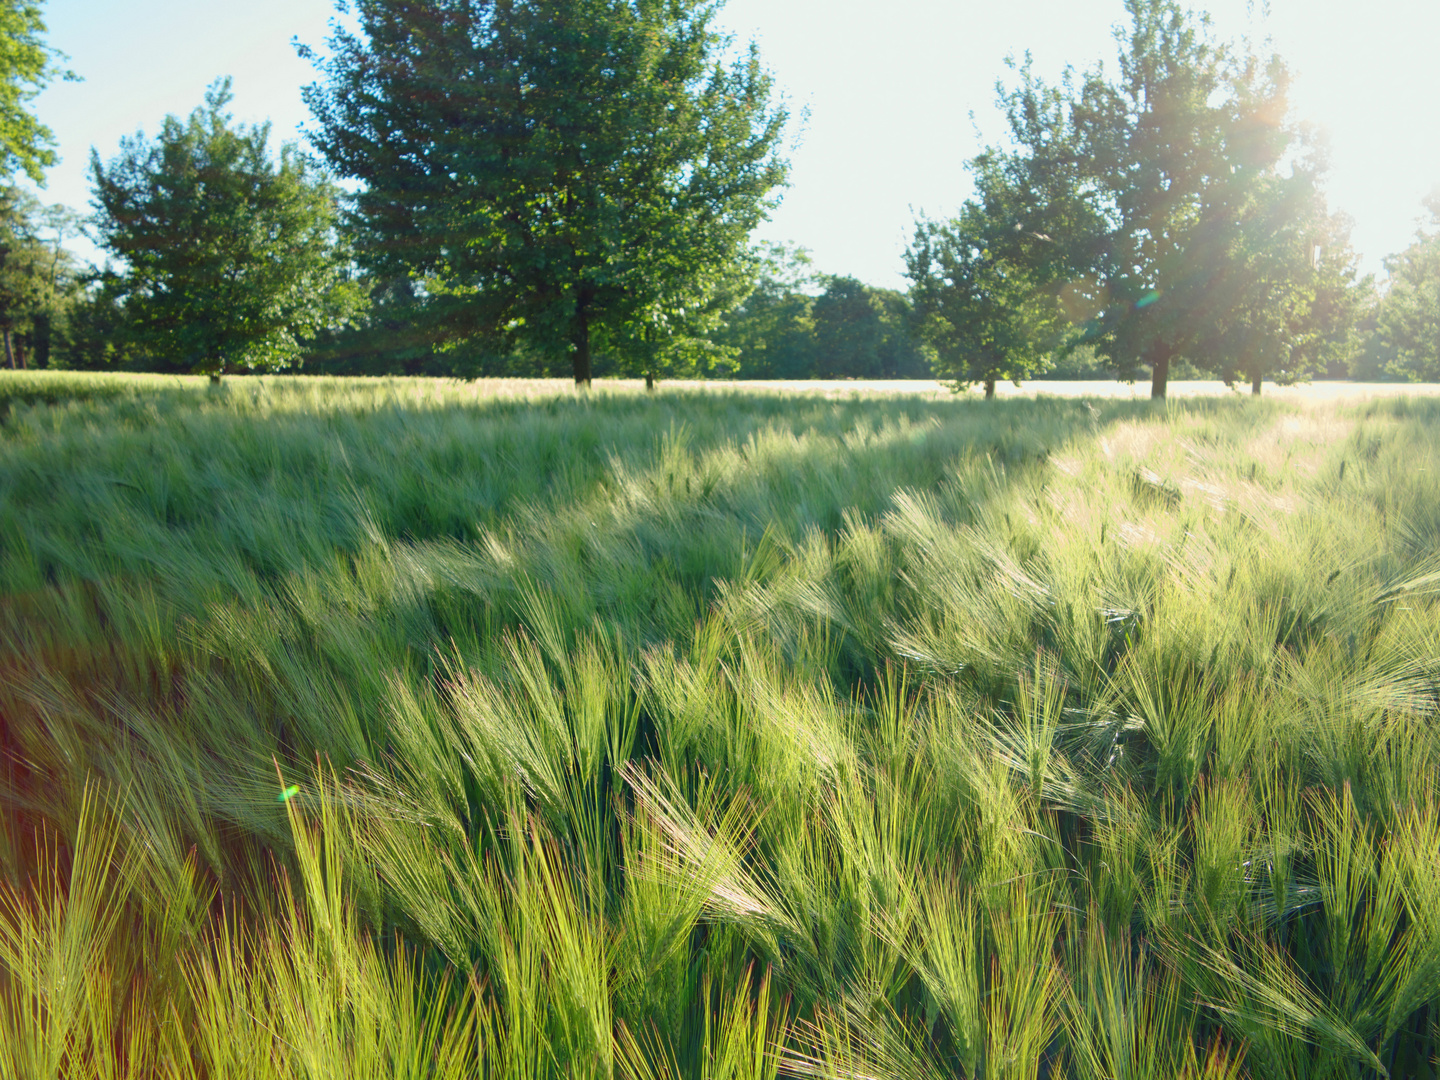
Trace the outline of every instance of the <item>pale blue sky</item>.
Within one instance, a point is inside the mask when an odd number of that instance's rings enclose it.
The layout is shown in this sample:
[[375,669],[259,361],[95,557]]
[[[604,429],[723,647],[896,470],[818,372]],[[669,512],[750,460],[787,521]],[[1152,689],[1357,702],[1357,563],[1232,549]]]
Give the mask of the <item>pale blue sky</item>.
[[[951,212],[969,192],[963,161],[1001,134],[992,91],[1006,55],[1031,49],[1039,73],[1055,78],[1067,62],[1081,68],[1115,55],[1109,30],[1124,16],[1121,0],[988,0],[957,3],[937,0],[730,0],[721,19],[743,39],[757,38],[765,61],[795,108],[809,107],[809,120],[795,131],[792,186],[761,236],[809,246],[820,269],[903,288],[900,257],[918,209],[936,215]],[[272,119],[276,137],[294,138],[307,116],[298,90],[313,74],[294,54],[291,38],[321,45],[334,9],[330,0],[49,0],[46,11],[52,45],[66,52],[83,83],[54,85],[36,101],[38,116],[56,132],[63,160],[50,174],[45,199],[88,208],[88,148],[113,156],[122,135],[155,131],[166,113],[189,114],[216,76],[233,75],[236,116],[246,120]],[[1293,114],[1326,130],[1331,148],[1330,203],[1354,218],[1353,240],[1367,270],[1379,271],[1382,257],[1404,247],[1414,233],[1423,195],[1440,185],[1440,1],[1372,0],[1357,2],[1274,0],[1263,18],[1243,0],[1217,0],[1207,6],[1222,37],[1269,37],[1294,70]]]

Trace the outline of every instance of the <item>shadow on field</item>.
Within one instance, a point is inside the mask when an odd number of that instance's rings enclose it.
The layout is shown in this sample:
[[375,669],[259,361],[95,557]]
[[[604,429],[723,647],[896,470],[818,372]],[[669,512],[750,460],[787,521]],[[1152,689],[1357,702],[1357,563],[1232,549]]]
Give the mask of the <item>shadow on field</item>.
[[[636,649],[690,639],[716,606],[745,588],[770,589],[773,603],[849,629],[860,652],[873,652],[897,570],[882,556],[866,571],[839,549],[846,538],[864,540],[903,498],[925,498],[937,522],[965,526],[984,518],[988,504],[1075,441],[1099,437],[1117,423],[1155,417],[1165,406],[1113,400],[972,401],[685,390],[456,401],[422,386],[326,385],[266,384],[19,413],[0,435],[0,657],[12,687],[49,670],[78,702],[98,694],[183,712],[214,691],[193,684],[210,676],[268,688],[243,709],[270,715],[281,730],[312,730],[315,716],[340,716],[354,735],[326,747],[339,761],[361,757],[390,672],[435,673],[444,656],[495,657],[505,633],[549,619],[575,633],[606,626]],[[1235,419],[1271,410],[1247,401],[1209,399],[1170,404],[1185,415]],[[36,692],[0,700],[0,721],[31,712]]]
[[[502,663],[506,633],[550,621],[576,636],[598,626],[624,640],[627,652],[690,640],[713,610],[749,589],[745,618],[780,612],[849,628],[856,658],[872,648],[881,602],[865,593],[848,609],[834,597],[855,575],[830,565],[842,534],[857,535],[893,508],[897,493],[953,492],[947,506],[966,518],[1073,440],[1097,435],[1120,421],[1154,415],[1149,403],[1067,400],[995,402],[664,389],[653,395],[608,392],[475,400],[427,386],[234,382],[215,390],[176,390],[17,409],[0,434],[0,733],[7,761],[49,761],[74,784],[91,755],[125,761],[118,746],[180,730],[227,761],[266,762],[276,751],[346,764],[375,758],[392,678],[433,680],[452,657],[487,668]],[[836,671],[842,681],[863,675],[855,658]],[[1229,402],[1184,405],[1186,411],[1235,409]]]
[[[989,503],[1075,440],[1096,438],[1117,423],[1156,416],[1165,406],[1112,400],[973,401],[682,390],[457,401],[426,388],[295,382],[278,386],[230,384],[220,391],[89,405],[73,411],[29,410],[0,436],[0,658],[10,670],[58,663],[72,683],[125,681],[143,698],[173,697],[175,664],[249,672],[260,681],[296,685],[282,704],[265,695],[264,710],[299,717],[309,695],[344,699],[347,716],[374,712],[388,671],[433,671],[441,655],[492,656],[506,631],[534,624],[541,608],[575,633],[598,623],[637,647],[689,639],[732,584],[791,577],[798,590],[789,605],[834,613],[837,602],[805,586],[806,575],[833,560],[841,536],[859,536],[895,508],[898,493],[945,495],[931,507],[939,520],[963,526],[982,518]],[[1253,402],[1213,399],[1170,404],[1185,415],[1256,415]],[[853,590],[859,569],[830,570],[832,590]],[[863,601],[841,623],[881,617]],[[306,688],[317,670],[330,690]],[[877,605],[888,585],[872,581]]]
[[[719,390],[456,401],[422,387],[406,398],[392,386],[242,385],[237,379],[215,392],[180,391],[20,412],[0,434],[0,591],[13,594],[56,582],[122,573],[165,578],[177,563],[238,560],[263,579],[274,579],[358,550],[376,539],[475,542],[498,531],[531,530],[546,517],[626,492],[628,521],[641,529],[644,504],[662,515],[694,510],[710,523],[728,514],[756,536],[770,526],[796,538],[808,529],[837,530],[846,512],[877,514],[897,488],[929,489],[948,477],[960,456],[986,457],[998,469],[1016,469],[1041,460],[1069,441],[1124,419],[1154,415],[1150,403],[1071,400],[979,402],[860,396],[842,399]],[[1229,401],[1186,402],[1185,411],[1234,411]]]

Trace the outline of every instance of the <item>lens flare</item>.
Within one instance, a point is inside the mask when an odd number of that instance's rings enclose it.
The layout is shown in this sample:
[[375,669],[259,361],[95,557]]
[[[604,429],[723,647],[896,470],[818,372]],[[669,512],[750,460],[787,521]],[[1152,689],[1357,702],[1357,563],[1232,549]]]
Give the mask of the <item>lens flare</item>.
[[293,784],[283,790],[278,797],[277,802],[284,803],[300,792],[300,787]]

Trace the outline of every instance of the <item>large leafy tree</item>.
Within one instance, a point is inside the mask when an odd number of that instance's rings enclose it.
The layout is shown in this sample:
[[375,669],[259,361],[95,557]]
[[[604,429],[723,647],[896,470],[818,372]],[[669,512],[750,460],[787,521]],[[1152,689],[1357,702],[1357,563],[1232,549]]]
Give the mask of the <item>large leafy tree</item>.
[[1320,160],[1303,155],[1303,131],[1287,121],[1287,71],[1278,57],[1259,58],[1211,39],[1207,23],[1170,0],[1125,0],[1131,25],[1117,33],[1121,46],[1114,79],[1102,67],[1049,87],[1023,68],[1020,86],[1000,96],[1016,149],[983,154],[982,161],[1008,178],[1009,191],[1038,193],[1029,206],[1017,200],[1016,236],[1051,236],[1058,252],[1028,263],[1035,277],[1048,281],[1084,328],[1084,338],[1125,378],[1150,370],[1153,397],[1164,397],[1172,360],[1182,356],[1205,368],[1252,373],[1301,364],[1327,311],[1328,290],[1353,272],[1334,242],[1339,223],[1326,214],[1318,186]]
[[635,356],[650,371],[671,343],[693,340],[745,291],[747,236],[764,215],[787,170],[777,151],[785,120],[753,47],[728,68],[719,63],[726,41],[714,28],[715,3],[694,0],[358,0],[356,31],[336,30],[326,59],[313,56],[324,79],[305,91],[317,124],[311,140],[340,174],[360,182],[352,217],[360,258],[382,279],[404,274],[418,280],[435,334],[454,339],[524,340],[530,347],[569,356],[577,384],[590,382],[592,343]]
[[348,316],[360,299],[347,278],[345,256],[335,237],[338,193],[332,182],[309,167],[293,144],[282,145],[277,159],[268,151],[269,125],[234,124],[226,109],[232,95],[226,78],[209,87],[203,104],[186,120],[168,116],[153,141],[140,134],[122,141],[120,154],[106,165],[93,150],[91,165],[97,238],[121,262],[122,272],[107,274],[106,287],[123,306],[127,330],[135,346],[158,362],[218,377],[223,371],[275,370],[300,359],[303,339]]
[[1414,242],[1405,251],[1387,258],[1388,285],[1376,315],[1376,324],[1368,346],[1373,370],[1378,374],[1415,381],[1440,381],[1440,189],[1424,201],[1430,213],[1429,228],[1421,227]]

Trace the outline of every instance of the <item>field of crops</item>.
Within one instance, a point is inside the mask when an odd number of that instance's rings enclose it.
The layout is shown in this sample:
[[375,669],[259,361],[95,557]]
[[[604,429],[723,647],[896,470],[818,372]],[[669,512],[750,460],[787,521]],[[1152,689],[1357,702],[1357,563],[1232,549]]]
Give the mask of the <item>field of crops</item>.
[[765,1080],[772,1077],[1134,1080],[1433,1077],[1440,1003],[1440,398],[1314,404],[1246,398],[997,400],[662,387],[657,393],[408,381],[1,377],[0,406],[0,1076],[8,1078],[593,1078]]

